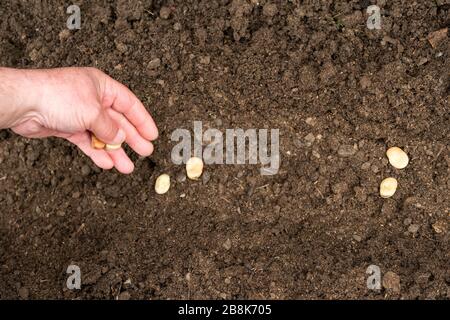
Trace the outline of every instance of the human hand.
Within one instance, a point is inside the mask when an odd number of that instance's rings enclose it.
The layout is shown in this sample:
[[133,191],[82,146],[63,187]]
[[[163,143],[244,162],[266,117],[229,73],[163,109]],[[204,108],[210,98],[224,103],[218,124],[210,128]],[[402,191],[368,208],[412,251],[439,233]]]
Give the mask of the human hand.
[[[11,128],[15,133],[31,138],[39,138],[53,136],[64,138],[76,145],[100,167],[104,169],[116,168],[119,172],[127,174],[132,172],[135,167],[122,148],[111,151],[94,149],[91,144],[91,132],[106,144],[120,144],[125,142],[141,156],[149,156],[153,151],[152,141],[158,137],[158,130],[153,120],[137,97],[126,87],[102,72],[93,68],[67,68],[44,70],[17,70],[0,68],[0,81],[9,85],[0,86],[0,96],[4,95],[8,86],[12,87],[9,98],[0,103],[0,128]],[[1,73],[10,72],[7,76]]]

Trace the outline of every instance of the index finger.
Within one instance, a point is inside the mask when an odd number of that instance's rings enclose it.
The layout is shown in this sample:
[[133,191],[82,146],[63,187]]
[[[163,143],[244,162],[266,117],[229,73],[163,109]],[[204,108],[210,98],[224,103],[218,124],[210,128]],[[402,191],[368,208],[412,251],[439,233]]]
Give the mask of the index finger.
[[151,141],[155,140],[158,136],[158,130],[153,119],[139,99],[124,85],[113,79],[108,76],[108,80],[105,89],[105,99],[112,108],[117,111],[124,114],[127,119],[132,123],[142,137]]

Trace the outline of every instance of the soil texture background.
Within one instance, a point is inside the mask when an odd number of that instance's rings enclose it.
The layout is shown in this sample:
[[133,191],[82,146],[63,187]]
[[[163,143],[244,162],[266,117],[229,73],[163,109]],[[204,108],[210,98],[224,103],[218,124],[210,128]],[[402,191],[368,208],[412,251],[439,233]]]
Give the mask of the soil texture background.
[[[431,47],[429,35],[450,25],[450,1],[377,0],[382,13],[381,30],[368,30],[366,8],[376,1],[288,0],[86,1],[29,1],[7,0],[0,2],[0,65],[21,68],[50,68],[70,66],[96,66],[132,89],[154,116],[161,133],[151,158],[140,158],[127,149],[137,166],[130,176],[100,170],[75,147],[60,139],[28,140],[5,130],[0,132],[0,299],[117,299],[312,299],[351,298],[374,299],[450,299],[449,196],[450,139],[449,96],[450,45],[447,36]],[[274,176],[260,176],[259,165],[207,165],[205,178],[195,182],[184,180],[184,167],[171,163],[171,133],[178,128],[193,129],[193,121],[202,121],[205,128],[279,128],[281,168]],[[411,162],[405,170],[395,170],[384,155],[389,146],[399,146],[407,152]],[[73,291],[66,289],[67,266],[77,264],[82,271],[82,289]],[[393,198],[381,199],[378,189],[381,180],[389,176],[397,177],[400,186]],[[368,290],[366,269],[372,264],[380,267],[384,285],[380,291]],[[81,30],[69,31],[66,27],[68,5],[79,4],[82,16]],[[154,191],[155,178],[163,172],[172,176],[172,186],[168,194],[157,196]]]

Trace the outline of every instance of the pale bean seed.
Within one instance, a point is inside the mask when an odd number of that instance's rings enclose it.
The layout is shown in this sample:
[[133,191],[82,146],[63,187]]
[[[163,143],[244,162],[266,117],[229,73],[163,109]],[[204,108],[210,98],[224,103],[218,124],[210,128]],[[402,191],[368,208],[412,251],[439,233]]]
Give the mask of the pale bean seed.
[[394,168],[401,169],[405,168],[408,164],[409,162],[409,158],[407,154],[401,149],[397,147],[392,147],[387,150],[386,154],[389,160],[389,162]]
[[380,196],[384,198],[388,198],[393,196],[395,194],[398,184],[397,180],[394,178],[390,177],[383,180],[380,185]]
[[92,133],[91,138],[91,144],[94,149],[104,149],[106,145],[105,143],[100,140],[94,135]]
[[120,144],[106,144],[105,146],[105,150],[110,151],[114,151],[120,149],[122,145]]
[[186,170],[188,178],[192,180],[197,180],[201,175],[203,171],[203,160],[197,157],[192,157],[187,161],[186,166]]
[[158,194],[162,194],[167,193],[170,187],[170,176],[167,174],[161,174],[157,179],[155,185],[155,192]]

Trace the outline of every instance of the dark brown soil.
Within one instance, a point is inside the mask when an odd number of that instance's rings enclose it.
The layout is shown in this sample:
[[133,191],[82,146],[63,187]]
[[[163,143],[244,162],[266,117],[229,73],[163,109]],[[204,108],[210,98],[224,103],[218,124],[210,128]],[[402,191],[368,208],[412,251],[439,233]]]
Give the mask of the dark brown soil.
[[[60,139],[28,140],[6,131],[0,132],[0,298],[105,298],[163,299],[190,298],[258,298],[281,299],[304,298],[413,298],[450,299],[449,209],[450,167],[449,92],[450,48],[448,37],[433,49],[426,36],[449,25],[450,1],[379,1],[383,17],[381,31],[366,28],[366,7],[375,1],[289,0],[243,0],[135,1],[113,0],[89,1],[29,1],[8,0],[0,2],[0,65],[27,68],[49,68],[65,66],[96,66],[130,87],[149,108],[161,130],[154,156],[142,160],[130,152],[138,165],[130,177],[97,169],[79,150]],[[194,119],[214,128],[280,128],[281,137],[281,168],[277,176],[260,176],[259,165],[216,165],[205,168],[212,178],[207,182],[176,182],[175,177],[185,169],[170,162],[171,132],[178,127],[192,129]],[[366,289],[367,267],[372,264],[379,266],[383,275],[390,271],[400,276],[400,292],[384,288],[378,292]],[[402,171],[391,168],[384,154],[388,146],[404,147],[411,159],[410,165]],[[73,3],[81,6],[82,26],[80,31],[65,32],[66,8]],[[379,182],[388,175],[399,179],[399,189],[393,198],[383,200],[378,194]],[[66,290],[66,268],[76,263],[82,271],[82,290]],[[155,178],[165,171],[175,180],[169,193],[158,197],[153,190]],[[356,154],[340,158],[338,150],[341,145],[357,145]],[[155,70],[148,64],[157,57],[162,62]],[[311,132],[316,137],[312,145],[303,139]]]

